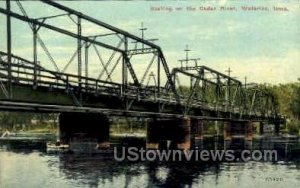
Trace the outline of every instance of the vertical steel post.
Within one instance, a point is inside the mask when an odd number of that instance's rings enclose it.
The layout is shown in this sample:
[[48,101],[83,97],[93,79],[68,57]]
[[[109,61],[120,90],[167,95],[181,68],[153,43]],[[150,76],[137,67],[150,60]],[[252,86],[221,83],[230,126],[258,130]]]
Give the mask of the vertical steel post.
[[82,64],[81,49],[81,45],[82,47],[80,36],[81,38],[81,19],[78,15],[77,24],[77,31],[79,38],[78,36],[77,43],[78,59],[78,81],[79,89],[81,90],[82,68]]
[[125,37],[124,46],[125,44],[125,58],[124,71],[125,75],[124,73],[125,83],[125,87],[127,85],[128,79],[127,61],[128,57],[127,58],[128,44],[128,39],[129,38]]
[[88,83],[88,79],[87,79],[89,75],[89,69],[88,65],[89,67],[88,63],[89,59],[88,61],[89,52],[88,54],[89,47],[89,43],[87,42],[86,41],[85,48],[85,75],[86,79],[85,80],[85,87],[87,90]]
[[37,84],[37,32],[38,32],[36,24],[33,24],[33,55],[34,69],[34,73],[33,76],[34,74],[33,82],[34,80],[33,86],[36,90]]
[[190,91],[193,87],[193,77],[190,77]]
[[8,62],[8,71],[7,69],[8,75],[8,81],[9,93],[9,97],[11,100],[12,96],[12,79],[11,62],[11,30],[11,25],[10,6],[10,0],[6,0],[6,9],[8,12],[6,19],[7,19],[7,46]]
[[231,93],[230,88],[230,81],[231,81],[230,77],[230,73],[232,72],[229,66],[228,70],[224,71],[227,72],[228,72],[227,85],[226,94],[225,99],[227,104],[226,105],[226,109],[227,113],[228,111],[230,112],[230,116],[231,116],[230,107],[231,106],[230,103],[230,91]]
[[[142,39],[144,40],[144,31],[148,30],[147,29],[146,27],[145,29],[142,21],[141,25],[141,29],[140,29],[142,33]],[[142,44],[142,49],[144,49],[144,42]]]
[[157,62],[157,88],[158,86],[157,94],[158,100],[160,97],[160,58],[161,57],[157,56],[158,57]]
[[190,51],[188,47],[188,45],[186,45],[186,49],[184,50],[186,53],[186,61],[185,59],[186,63],[186,69],[188,67],[189,57],[189,51]]
[[128,80],[127,75],[127,61],[126,63],[127,59],[128,43],[128,39],[125,35],[124,42],[124,49],[125,47],[124,51],[125,51],[123,54],[122,72],[122,90],[124,95],[126,93],[125,89],[126,91],[127,80],[128,82],[127,78]]
[[[220,77],[221,76],[217,75],[217,100],[216,98],[217,102],[216,106],[220,104],[221,93],[221,89],[222,85],[221,87]],[[218,112],[218,109],[217,110]]]

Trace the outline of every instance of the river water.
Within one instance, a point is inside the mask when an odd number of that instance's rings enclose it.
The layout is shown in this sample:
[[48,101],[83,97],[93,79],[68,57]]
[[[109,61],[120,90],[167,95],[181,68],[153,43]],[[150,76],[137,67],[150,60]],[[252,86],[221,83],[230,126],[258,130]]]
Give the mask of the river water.
[[[266,146],[272,146],[272,149],[278,150],[278,157],[277,161],[220,162],[144,162],[119,162],[114,160],[113,156],[106,155],[52,153],[46,152],[45,148],[38,144],[23,144],[21,148],[19,143],[4,143],[0,144],[0,187],[3,188],[58,188],[91,187],[188,187],[247,187],[251,188],[268,187],[280,187],[289,188],[300,187],[300,146],[299,141],[272,141],[253,141],[250,148],[262,148]],[[208,147],[213,146],[223,147],[224,143],[215,143],[211,140],[203,144]],[[241,142],[237,147],[233,147],[236,143],[229,143],[229,147],[233,148],[241,148]]]

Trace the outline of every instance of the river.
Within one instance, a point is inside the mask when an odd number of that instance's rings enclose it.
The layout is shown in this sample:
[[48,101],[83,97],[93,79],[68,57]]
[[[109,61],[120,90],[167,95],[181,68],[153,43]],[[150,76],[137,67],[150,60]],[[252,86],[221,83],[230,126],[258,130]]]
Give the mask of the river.
[[[42,187],[47,188],[102,187],[198,187],[218,187],[222,188],[247,187],[251,188],[268,187],[280,187],[289,188],[300,187],[300,146],[299,141],[272,141],[253,141],[251,148],[262,148],[267,145],[278,151],[278,161],[254,161],[242,162],[238,161],[232,162],[178,162],[119,162],[114,160],[113,156],[107,155],[79,154],[55,153],[50,153],[38,144],[32,144],[20,146],[20,144],[7,142],[0,144],[0,188],[38,188]],[[216,145],[213,141],[208,141],[204,145],[208,147]],[[235,143],[231,143],[229,147],[234,148]],[[223,143],[216,144],[221,147]]]

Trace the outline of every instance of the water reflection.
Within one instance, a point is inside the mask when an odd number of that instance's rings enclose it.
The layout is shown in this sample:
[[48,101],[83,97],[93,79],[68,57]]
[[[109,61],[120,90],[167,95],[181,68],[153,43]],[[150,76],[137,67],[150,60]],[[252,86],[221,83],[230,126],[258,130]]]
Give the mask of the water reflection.
[[113,160],[113,156],[105,155],[60,154],[47,154],[44,149],[37,150],[36,148],[28,149],[15,148],[11,146],[5,148],[1,145],[0,156],[0,187],[297,187],[300,182],[300,145],[298,141],[290,142],[285,141],[261,140],[250,142],[244,142],[240,140],[229,142],[217,142],[210,140],[204,140],[201,147],[207,149],[235,149],[235,151],[243,149],[276,149],[278,152],[278,161],[274,162],[270,161],[266,162],[262,161],[236,162],[151,162],[118,162]]

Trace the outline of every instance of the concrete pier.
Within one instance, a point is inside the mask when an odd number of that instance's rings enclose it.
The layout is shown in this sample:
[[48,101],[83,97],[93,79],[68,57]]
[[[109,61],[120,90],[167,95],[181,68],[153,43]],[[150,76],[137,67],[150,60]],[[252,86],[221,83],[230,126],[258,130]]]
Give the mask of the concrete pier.
[[279,122],[275,122],[274,125],[274,129],[275,135],[277,135],[278,137],[280,130],[280,123]]
[[147,122],[147,131],[146,144],[146,148],[149,149],[159,149],[159,144],[160,136],[161,132],[160,131],[161,127],[159,125],[157,120],[155,119],[149,119]]
[[203,142],[204,134],[204,121],[202,120],[196,119],[192,119],[191,122],[191,139],[192,143],[191,144],[196,147],[198,147],[202,146]]
[[253,139],[253,123],[250,121],[244,123],[245,129],[245,140],[248,141],[252,141]]
[[232,139],[231,126],[231,122],[227,121],[228,122],[224,122],[224,130],[223,128],[224,132],[223,130],[224,140],[227,141],[233,140]]
[[194,127],[195,135],[195,140],[203,140],[204,130],[203,131],[204,127],[204,123],[203,120],[193,120],[192,123],[193,129]]
[[[154,119],[149,119],[147,122],[147,129],[146,148],[149,149],[190,149],[191,145],[191,125],[190,118],[172,119],[166,119],[152,118]],[[170,143],[170,145],[168,144],[166,143]]]
[[177,148],[180,149],[186,150],[191,148],[191,119],[186,117],[184,117],[179,124],[180,125],[177,125],[179,130],[178,130],[177,134],[178,134]]
[[77,143],[73,145],[80,145],[80,143],[94,143],[99,148],[106,148],[110,147],[109,136],[109,127],[110,123],[107,117],[101,114],[95,113],[61,113],[59,117],[59,135],[60,135],[59,139],[62,144],[68,144]]
[[259,134],[262,135],[264,134],[264,123],[263,122],[259,122]]

